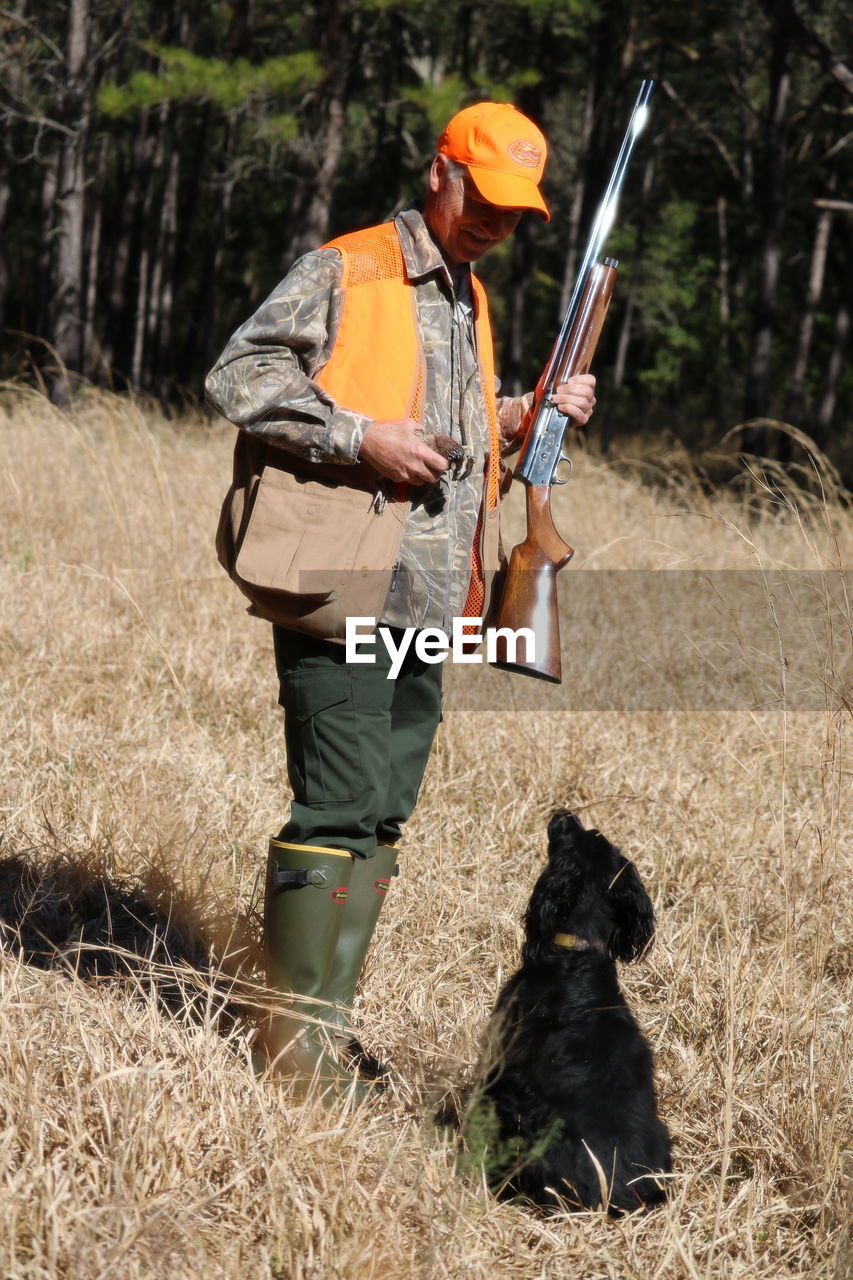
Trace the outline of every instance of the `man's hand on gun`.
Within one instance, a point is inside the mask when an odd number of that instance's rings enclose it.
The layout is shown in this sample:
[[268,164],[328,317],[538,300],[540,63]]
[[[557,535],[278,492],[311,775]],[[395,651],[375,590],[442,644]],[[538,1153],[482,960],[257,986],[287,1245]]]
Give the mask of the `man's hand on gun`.
[[583,426],[589,421],[596,403],[595,390],[596,378],[590,374],[579,374],[568,379],[568,381],[557,386],[553,396],[553,402],[558,411],[571,419],[576,425]]

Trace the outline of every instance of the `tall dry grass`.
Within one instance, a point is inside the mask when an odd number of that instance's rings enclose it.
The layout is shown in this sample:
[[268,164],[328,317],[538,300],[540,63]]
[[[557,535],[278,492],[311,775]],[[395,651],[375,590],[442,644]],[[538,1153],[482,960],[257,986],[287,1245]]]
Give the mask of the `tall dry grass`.
[[[279,827],[288,800],[268,628],[250,619],[213,558],[212,534],[229,467],[231,432],[221,424],[171,426],[124,400],[95,395],[67,416],[31,392],[3,391],[0,557],[1,922],[0,995],[0,1274],[9,1278],[257,1277],[499,1280],[840,1277],[850,1275],[850,1058],[849,710],[831,690],[821,710],[525,713],[450,707],[406,841],[403,868],[378,929],[359,1009],[367,1041],[395,1064],[399,1082],[391,1096],[357,1110],[296,1104],[283,1088],[252,1077],[246,1023],[231,1015],[226,974],[258,967],[258,879],[268,835]],[[430,1120],[441,1097],[465,1084],[497,986],[516,963],[521,912],[541,862],[547,812],[569,802],[634,857],[659,910],[659,940],[650,958],[622,978],[656,1051],[662,1111],[676,1138],[676,1176],[666,1210],[614,1223],[598,1213],[543,1220],[518,1204],[494,1204],[462,1152]],[[757,468],[741,487],[712,492],[674,455],[610,466],[584,455],[555,515],[587,568],[846,567],[853,520],[825,466],[796,479]]]

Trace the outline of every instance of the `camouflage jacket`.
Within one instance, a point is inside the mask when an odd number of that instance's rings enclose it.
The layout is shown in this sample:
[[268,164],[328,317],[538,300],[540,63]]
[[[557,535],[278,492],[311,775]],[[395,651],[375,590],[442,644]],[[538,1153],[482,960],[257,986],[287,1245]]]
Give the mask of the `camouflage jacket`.
[[[451,273],[419,212],[411,208],[395,219],[408,276],[416,290],[417,318],[425,356],[427,380],[423,419],[425,431],[445,433],[460,441],[474,461],[469,474],[460,480],[444,475],[438,484],[411,490],[411,506],[381,621],[394,626],[439,627],[449,632],[453,617],[462,613],[470,579],[472,546],[481,502],[489,434],[477,360],[469,272],[466,265]],[[207,398],[216,409],[237,426],[312,462],[355,463],[369,419],[336,403],[312,379],[327,362],[334,347],[342,307],[341,258],[336,249],[326,248],[303,255],[254,315],[233,336],[206,381]],[[498,398],[498,418],[504,453],[514,446],[530,398]]]

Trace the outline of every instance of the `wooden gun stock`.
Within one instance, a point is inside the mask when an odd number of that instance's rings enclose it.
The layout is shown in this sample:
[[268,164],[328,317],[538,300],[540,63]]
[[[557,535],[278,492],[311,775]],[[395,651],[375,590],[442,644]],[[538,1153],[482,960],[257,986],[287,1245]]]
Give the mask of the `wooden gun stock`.
[[[527,538],[513,549],[508,566],[497,624],[494,667],[526,674],[555,683],[561,682],[560,636],[555,574],[573,557],[573,549],[562,540],[553,523],[550,507],[550,485],[526,487]],[[535,640],[535,656],[522,661],[518,644],[511,659],[506,636],[499,632],[504,628],[516,633],[523,627],[532,629]]]

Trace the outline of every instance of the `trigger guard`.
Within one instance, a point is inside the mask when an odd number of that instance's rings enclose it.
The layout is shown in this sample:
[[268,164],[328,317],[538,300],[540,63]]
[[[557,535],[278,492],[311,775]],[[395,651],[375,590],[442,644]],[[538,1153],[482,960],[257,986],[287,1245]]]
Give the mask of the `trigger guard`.
[[[567,483],[571,477],[573,469],[573,461],[562,453],[555,466],[552,483],[560,485]],[[558,474],[558,470],[561,464],[568,465],[568,471],[562,478]]]

